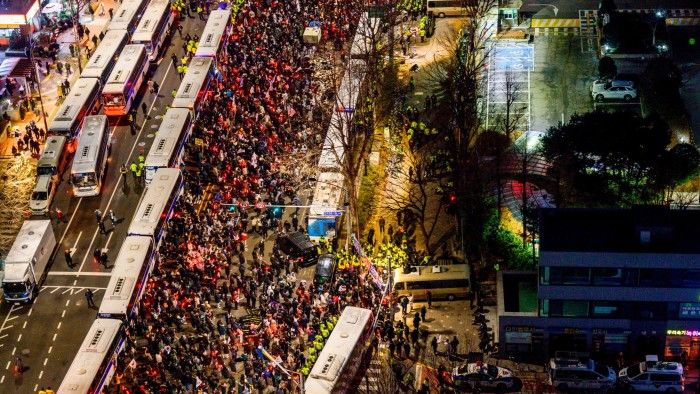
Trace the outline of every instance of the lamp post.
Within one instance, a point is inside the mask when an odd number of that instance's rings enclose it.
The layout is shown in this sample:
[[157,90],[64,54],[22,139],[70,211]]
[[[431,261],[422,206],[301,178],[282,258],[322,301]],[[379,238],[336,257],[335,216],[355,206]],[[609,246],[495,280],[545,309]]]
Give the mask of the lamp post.
[[[78,0],[69,1],[73,15],[73,28],[76,40],[76,52],[78,63],[78,67],[79,73],[82,73],[81,55],[80,42],[80,38],[78,34],[78,30],[77,27],[79,23],[80,3],[79,5]],[[92,6],[89,3],[88,1],[88,6]]]
[[36,63],[33,55],[35,42],[30,34],[29,51],[29,59],[32,66],[34,77],[36,79],[37,89],[39,96],[39,100],[42,114],[43,118],[44,128],[48,135],[47,115],[44,108],[42,91],[41,90],[41,81],[39,72],[38,72]]

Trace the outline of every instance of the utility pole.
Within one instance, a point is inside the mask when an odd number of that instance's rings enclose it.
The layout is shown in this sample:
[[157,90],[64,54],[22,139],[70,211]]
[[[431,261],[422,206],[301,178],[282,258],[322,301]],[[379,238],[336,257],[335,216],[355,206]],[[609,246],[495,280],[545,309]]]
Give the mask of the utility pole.
[[82,74],[82,68],[80,42],[80,38],[78,34],[78,30],[77,27],[79,23],[80,4],[77,2],[80,0],[70,0],[71,10],[73,13],[73,20],[74,18],[73,28],[75,36],[76,48],[78,64],[78,69],[80,74]]
[[[42,114],[43,118],[44,128],[48,136],[48,131],[47,116],[46,112],[44,108],[42,91],[41,90],[41,80],[33,54],[34,48],[34,43],[33,39],[30,34],[29,53],[30,63],[32,64],[33,72],[35,79],[36,79],[37,89],[39,96],[39,101]],[[48,68],[47,71],[48,74]]]

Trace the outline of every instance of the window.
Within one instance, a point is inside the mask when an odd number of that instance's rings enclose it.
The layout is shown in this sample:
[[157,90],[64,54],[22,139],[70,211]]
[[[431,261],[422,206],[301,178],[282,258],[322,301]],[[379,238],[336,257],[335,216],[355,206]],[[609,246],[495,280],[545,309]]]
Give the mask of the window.
[[670,274],[670,270],[654,269],[639,269],[639,287],[665,287],[669,285]]
[[650,320],[665,320],[667,315],[667,307],[666,303],[650,302],[640,302],[636,304],[636,318]]
[[592,317],[618,317],[621,313],[617,303],[611,302],[593,302],[592,313]]
[[556,317],[587,317],[589,313],[588,309],[589,303],[585,301],[569,300],[549,300],[549,316]]
[[543,284],[558,285],[584,285],[590,283],[590,269],[586,268],[564,267],[544,267],[542,278]]
[[408,290],[419,290],[431,288],[430,286],[430,282],[425,281],[427,282],[407,282],[407,286]]
[[593,268],[592,271],[593,285],[602,285],[606,286],[613,285],[621,285],[623,276],[622,269],[618,268]]
[[674,287],[682,287],[693,288],[700,287],[700,270],[672,270],[670,274],[670,285]]

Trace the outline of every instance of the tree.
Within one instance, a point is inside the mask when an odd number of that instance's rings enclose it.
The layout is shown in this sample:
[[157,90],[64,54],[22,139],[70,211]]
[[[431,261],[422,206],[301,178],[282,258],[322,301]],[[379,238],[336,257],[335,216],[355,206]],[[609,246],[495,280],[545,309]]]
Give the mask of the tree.
[[617,73],[617,67],[614,60],[608,56],[604,56],[599,60],[598,69],[600,78],[613,78]]
[[656,176],[656,188],[664,193],[662,196],[664,201],[669,201],[674,191],[674,186],[683,184],[691,178],[697,176],[700,165],[700,155],[694,145],[688,144],[677,144],[663,154],[660,158]]
[[542,150],[545,157],[552,165],[550,173],[557,181],[559,188],[557,198],[559,205],[575,205],[615,207],[651,202],[658,199],[661,193],[692,173],[697,167],[692,146],[680,148],[672,153],[667,149],[672,138],[668,125],[657,117],[644,118],[629,112],[612,113],[596,111],[580,115],[574,115],[569,123],[550,128],[542,140]]
[[601,0],[599,6],[599,14],[603,15],[604,14],[610,14],[614,12],[617,8],[615,3],[614,0]]
[[523,82],[518,80],[514,73],[509,71],[504,74],[504,79],[502,83],[503,105],[503,113],[498,115],[496,123],[497,129],[505,134],[508,140],[512,140],[513,134],[517,131],[523,131],[520,126],[523,119],[527,114],[527,106],[523,104],[523,95],[528,94],[524,91]]

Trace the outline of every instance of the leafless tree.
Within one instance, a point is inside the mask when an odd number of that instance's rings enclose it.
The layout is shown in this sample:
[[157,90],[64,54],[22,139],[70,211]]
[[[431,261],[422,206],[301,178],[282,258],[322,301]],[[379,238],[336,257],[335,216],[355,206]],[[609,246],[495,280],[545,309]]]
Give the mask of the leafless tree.
[[520,130],[520,123],[527,114],[527,106],[522,104],[523,86],[523,82],[518,80],[514,73],[508,71],[503,74],[503,80],[501,84],[503,99],[502,106],[503,112],[498,114],[496,123],[497,129],[505,134],[512,142],[513,134],[518,131],[527,131],[525,130]]

